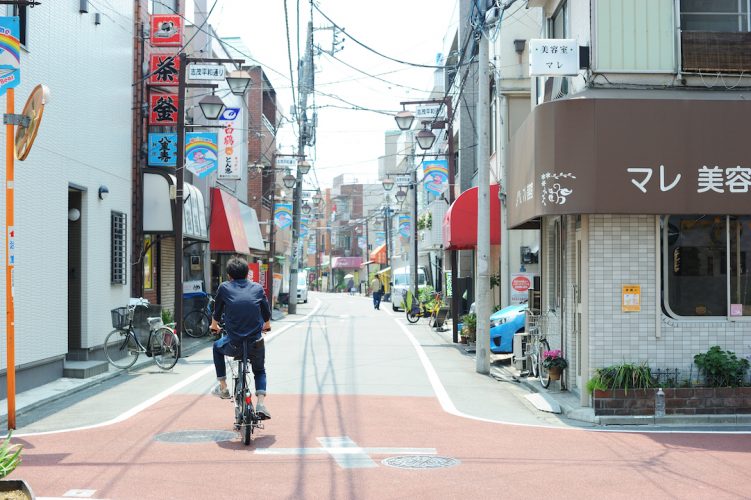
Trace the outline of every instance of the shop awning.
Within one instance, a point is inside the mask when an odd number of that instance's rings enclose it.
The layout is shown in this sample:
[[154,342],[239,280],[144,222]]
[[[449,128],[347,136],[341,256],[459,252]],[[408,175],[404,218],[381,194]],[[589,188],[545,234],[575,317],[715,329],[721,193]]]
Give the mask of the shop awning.
[[361,265],[361,267],[363,267],[367,266],[371,264],[375,264],[376,262],[372,260],[368,260],[370,261],[363,262]]
[[215,252],[224,252],[242,254],[249,254],[249,248],[238,200],[230,194],[218,188],[211,188],[211,195],[212,203],[210,231],[210,251]]
[[[478,188],[474,187],[462,192],[448,209],[443,220],[443,244],[445,250],[458,250],[473,249],[477,243],[477,214]],[[490,189],[490,239],[491,245],[500,245],[500,211],[499,188],[498,184],[491,184]]]
[[520,228],[540,217],[577,214],[747,214],[749,210],[748,193],[749,142],[746,131],[751,109],[751,103],[746,92],[690,90],[591,89],[536,106],[515,134],[510,145],[507,192],[509,227]]
[[332,263],[331,265],[332,269],[359,269],[363,261],[361,257],[332,257],[331,261]]
[[375,274],[379,275],[381,274],[390,273],[391,271],[391,267],[387,267],[375,273]]
[[[142,229],[144,234],[174,234],[173,217],[174,201],[170,196],[171,189],[176,183],[175,177],[163,171],[154,169],[144,171],[143,182],[143,218]],[[183,238],[204,241],[208,241],[208,233],[203,195],[196,187],[184,182]]]
[[376,263],[381,264],[387,264],[386,257],[386,245],[382,244],[370,253],[370,260]]
[[256,211],[251,207],[241,202],[239,202],[240,211],[248,243],[249,249],[263,252],[266,251],[266,245],[263,239]]

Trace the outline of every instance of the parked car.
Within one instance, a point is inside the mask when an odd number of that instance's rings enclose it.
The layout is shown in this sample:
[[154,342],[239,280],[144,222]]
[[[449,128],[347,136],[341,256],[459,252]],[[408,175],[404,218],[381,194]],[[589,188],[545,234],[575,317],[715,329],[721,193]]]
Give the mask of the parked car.
[[515,334],[524,332],[525,326],[525,312],[527,304],[510,305],[496,312],[490,316],[490,349],[493,354],[513,353],[513,339]]
[[[411,278],[409,265],[404,267],[397,268],[393,271],[392,278],[391,296],[392,308],[395,312],[400,309],[404,309],[404,304],[403,304],[406,293],[410,288]],[[426,273],[423,267],[418,267],[418,290],[427,285]]]
[[305,274],[298,274],[297,297],[297,303],[308,303],[308,285],[307,280]]

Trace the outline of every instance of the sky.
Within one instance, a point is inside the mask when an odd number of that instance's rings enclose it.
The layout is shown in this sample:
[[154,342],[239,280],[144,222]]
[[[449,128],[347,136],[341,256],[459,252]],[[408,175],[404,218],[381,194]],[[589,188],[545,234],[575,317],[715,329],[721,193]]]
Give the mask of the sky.
[[[307,151],[314,168],[306,177],[306,189],[315,186],[330,187],[335,176],[346,172],[361,182],[378,182],[378,157],[384,155],[384,132],[397,129],[392,115],[400,110],[399,101],[426,99],[433,85],[434,69],[401,64],[375,54],[351,40],[350,36],[384,55],[410,63],[434,65],[438,54],[443,51],[444,40],[457,25],[452,17],[458,0],[380,0],[376,2],[353,0],[316,0],[317,7],[346,32],[337,36],[344,40],[343,49],[332,57],[326,53],[315,57],[315,96],[308,99],[308,118],[312,115],[310,105],[315,104],[318,115],[315,147]],[[290,71],[284,6],[287,2],[293,76],[297,80],[298,42],[298,9],[299,5],[299,48],[304,53],[307,27],[311,12],[310,2],[304,0],[220,0],[210,18],[210,22],[220,37],[240,36],[254,58],[265,70],[276,90],[279,108],[290,119],[290,106],[293,102],[289,79]],[[333,36],[331,23],[313,9],[314,44],[331,51]],[[277,143],[281,153],[295,152],[297,141],[293,127],[287,123],[278,135]],[[352,105],[382,111],[386,113],[349,109]],[[208,8],[214,4],[213,0],[208,0]],[[361,71],[377,77],[365,76]]]

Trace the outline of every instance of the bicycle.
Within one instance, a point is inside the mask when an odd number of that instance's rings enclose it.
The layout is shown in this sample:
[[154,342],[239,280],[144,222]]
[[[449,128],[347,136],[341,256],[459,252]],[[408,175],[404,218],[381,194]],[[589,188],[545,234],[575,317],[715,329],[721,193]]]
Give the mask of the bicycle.
[[195,338],[201,338],[209,333],[215,300],[212,295],[204,293],[205,297],[207,297],[207,303],[205,307],[199,309],[195,309],[189,312],[184,316],[182,328],[184,333],[189,336]]
[[163,370],[169,370],[177,363],[179,348],[179,339],[170,326],[163,324],[161,317],[148,317],[149,333],[145,346],[139,339],[133,327],[133,318],[135,310],[139,307],[146,307],[150,304],[147,299],[140,299],[131,299],[129,306],[116,308],[111,310],[112,323],[114,330],[107,335],[104,342],[104,352],[107,359],[115,368],[127,369],[134,365],[141,353],[153,358],[154,362]]
[[408,322],[415,324],[421,317],[430,317],[429,325],[432,323],[443,305],[442,297],[439,292],[432,292],[432,300],[428,306],[428,303],[415,300],[414,296],[408,289],[405,293],[405,311]]
[[534,377],[539,377],[541,385],[545,388],[548,388],[550,384],[549,370],[544,364],[544,351],[550,351],[550,347],[544,329],[544,315],[534,315],[530,310],[527,309],[529,329],[528,333],[529,337],[526,345],[525,356],[527,361],[528,371]]
[[[226,362],[229,366],[229,370],[232,374],[232,386],[230,389],[235,408],[235,430],[240,431],[242,438],[244,444],[249,446],[254,429],[265,429],[262,421],[264,418],[256,412],[252,402],[252,393],[250,389],[250,378],[252,375],[248,353],[248,340],[243,343],[243,354],[242,358],[235,357],[231,360],[227,359]],[[255,343],[263,342],[263,337],[252,342]],[[231,361],[237,361],[237,366]]]

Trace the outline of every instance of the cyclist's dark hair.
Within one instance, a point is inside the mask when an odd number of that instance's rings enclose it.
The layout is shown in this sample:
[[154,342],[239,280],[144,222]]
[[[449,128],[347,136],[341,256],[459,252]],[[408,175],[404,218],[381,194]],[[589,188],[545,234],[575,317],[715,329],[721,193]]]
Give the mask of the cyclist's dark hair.
[[226,268],[227,273],[233,280],[246,279],[249,271],[248,264],[244,258],[240,257],[231,257],[227,263]]

